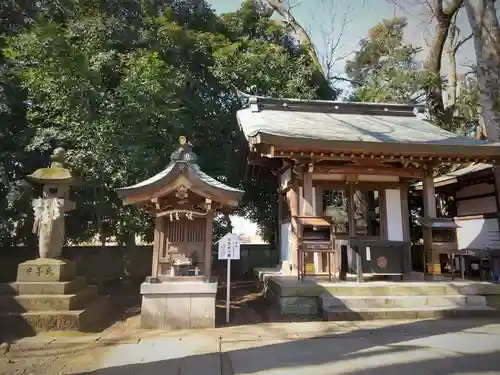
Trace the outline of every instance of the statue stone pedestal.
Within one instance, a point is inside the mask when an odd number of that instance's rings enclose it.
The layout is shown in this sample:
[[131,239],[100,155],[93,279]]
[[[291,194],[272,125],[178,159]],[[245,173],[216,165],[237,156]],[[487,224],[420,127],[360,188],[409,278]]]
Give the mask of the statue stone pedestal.
[[17,280],[19,282],[56,282],[67,281],[75,278],[76,272],[76,265],[74,262],[57,259],[45,258],[39,258],[37,259],[27,261],[18,265]]
[[13,334],[29,335],[40,331],[63,330],[89,331],[99,328],[99,324],[108,314],[110,304],[107,296],[99,296],[97,286],[87,286],[85,279],[76,276],[76,266],[74,262],[57,259],[41,258],[18,264],[17,282],[0,284],[0,331]]

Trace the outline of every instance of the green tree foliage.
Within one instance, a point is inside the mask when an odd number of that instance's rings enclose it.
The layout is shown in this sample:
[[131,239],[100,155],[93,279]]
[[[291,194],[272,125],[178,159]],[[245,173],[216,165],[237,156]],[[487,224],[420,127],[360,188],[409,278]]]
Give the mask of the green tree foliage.
[[[17,138],[8,154],[32,155],[29,164],[13,163],[21,171],[9,173],[13,182],[19,183],[27,173],[47,164],[47,155],[53,147],[62,146],[69,150],[69,165],[81,176],[82,184],[74,190],[78,208],[68,218],[68,238],[73,241],[85,240],[96,233],[96,207],[101,212],[106,236],[116,235],[120,238],[134,232],[151,237],[151,222],[148,216],[133,208],[122,206],[115,193],[115,189],[145,179],[165,168],[180,135],[187,135],[194,144],[202,170],[221,181],[246,190],[245,201],[239,212],[260,224],[267,234],[271,234],[277,209],[276,178],[270,174],[245,180],[246,144],[237,124],[235,113],[242,103],[235,89],[255,94],[309,98],[316,98],[325,82],[318,79],[317,69],[309,54],[255,2],[246,1],[236,13],[217,16],[204,1],[68,0],[55,10],[38,3],[41,10],[29,17],[29,23],[12,19],[12,32],[3,33],[5,46],[3,50],[20,99],[16,101],[16,113],[23,121],[2,122],[1,143],[12,132]],[[13,202],[23,202],[21,212],[30,218],[29,199],[34,195],[27,193]],[[12,225],[29,226],[8,213]],[[18,16],[23,13],[17,1],[10,3]],[[12,188],[3,183],[0,193],[13,192]],[[12,237],[10,229],[1,233],[2,237]],[[223,227],[230,226],[222,219]],[[8,93],[9,100],[16,97]]]
[[362,40],[358,49],[355,53],[353,59],[347,62],[345,69],[354,89],[354,100],[359,101],[397,103],[412,103],[419,102],[425,95],[422,88],[426,78],[425,73],[417,68],[418,62],[416,58],[420,48],[404,42],[404,31],[408,24],[406,18],[395,18],[388,20],[384,20],[369,30],[368,37]]

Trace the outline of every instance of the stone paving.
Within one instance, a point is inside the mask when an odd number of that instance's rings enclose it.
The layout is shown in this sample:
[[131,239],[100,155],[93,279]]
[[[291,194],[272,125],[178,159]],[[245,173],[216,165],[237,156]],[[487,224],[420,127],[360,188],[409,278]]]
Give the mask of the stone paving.
[[132,374],[181,374],[185,375],[280,374],[378,374],[382,375],[397,374],[476,374],[493,373],[500,374],[500,322],[490,323],[483,321],[460,320],[456,321],[435,321],[387,323],[368,322],[331,324],[321,322],[266,324],[222,329],[219,337],[216,330],[205,334],[194,332],[185,335],[141,340],[138,344],[121,345],[112,349],[102,362],[103,368],[92,373],[96,375]]
[[109,336],[103,337],[95,335],[71,338],[63,338],[44,336],[21,340],[19,346],[80,345],[93,341],[101,342],[102,347],[88,355],[96,356],[90,372],[60,372],[67,374],[100,375],[154,375],[158,374],[207,375],[231,375],[235,374],[274,375],[314,374],[319,375],[348,374],[385,375],[399,374],[500,374],[500,320],[487,320],[456,319],[450,320],[402,321],[269,323],[213,329],[171,332],[139,330],[121,338]]

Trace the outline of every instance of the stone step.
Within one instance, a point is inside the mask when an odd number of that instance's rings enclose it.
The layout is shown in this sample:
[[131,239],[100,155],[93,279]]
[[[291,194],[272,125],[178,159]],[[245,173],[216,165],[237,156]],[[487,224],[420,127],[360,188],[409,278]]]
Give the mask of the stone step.
[[344,307],[332,307],[323,309],[323,320],[330,321],[350,321],[373,320],[400,319],[421,319],[458,318],[465,318],[496,317],[500,317],[500,311],[490,307],[476,307],[469,306],[465,307],[454,308],[432,307],[408,308],[359,308],[351,309]]
[[22,295],[24,294],[35,295],[39,294],[48,295],[52,295],[73,294],[85,288],[86,284],[85,278],[80,277],[70,281],[53,282],[49,281],[43,282],[22,282],[0,283],[0,296],[6,294],[18,294]]
[[325,292],[331,295],[338,296],[413,296],[449,295],[490,294],[500,294],[500,284],[494,284],[475,285],[472,287],[467,285],[446,283],[421,283],[417,282],[411,283],[389,284],[382,282],[372,282],[365,285],[356,284],[354,283],[350,284],[322,285]]
[[61,295],[51,294],[44,295],[42,294],[34,294],[10,295],[5,295],[0,298],[0,311],[15,312],[46,311],[55,311],[74,310],[79,309],[86,305],[87,302],[97,297],[98,295],[98,288],[95,286],[87,286],[86,288],[74,294],[65,294]]
[[431,307],[440,307],[451,308],[471,306],[476,307],[483,307],[488,305],[484,296],[470,295],[443,295],[409,296],[340,296],[322,295],[320,298],[320,304],[321,308],[339,307],[345,307],[350,309],[354,308],[408,308]]
[[92,331],[97,331],[103,328],[102,323],[108,318],[111,307],[109,296],[100,296],[89,303],[84,309],[69,311],[33,311],[20,313],[18,312],[0,312],[0,332],[10,335],[33,335],[37,332],[61,330],[72,330],[85,332]]

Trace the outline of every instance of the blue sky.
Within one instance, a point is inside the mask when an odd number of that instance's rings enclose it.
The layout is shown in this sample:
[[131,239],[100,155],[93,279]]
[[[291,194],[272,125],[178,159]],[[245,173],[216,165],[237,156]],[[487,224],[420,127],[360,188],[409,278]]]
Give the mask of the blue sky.
[[[293,14],[300,23],[308,29],[315,45],[320,53],[325,53],[323,30],[327,30],[336,37],[341,34],[342,19],[345,14],[349,21],[344,30],[336,56],[340,57],[354,50],[360,39],[366,36],[370,28],[378,23],[383,19],[398,16],[405,16],[409,22],[406,35],[407,41],[425,48],[427,39],[431,37],[433,28],[429,23],[428,13],[424,5],[426,1],[420,0],[305,0],[300,1],[291,0],[292,3],[300,3],[293,10]],[[221,13],[235,11],[243,1],[238,0],[208,0],[217,13]],[[469,41],[462,48],[458,57],[459,63],[468,64],[474,56],[473,42]],[[470,30],[465,12],[462,10],[459,19],[459,24],[465,36]],[[344,72],[345,59],[336,62],[335,73],[340,75]],[[332,23],[332,13],[338,14],[336,18]],[[447,72],[447,67],[444,63],[442,71]],[[459,67],[459,72],[467,69]],[[422,58],[426,57],[423,52]]]

